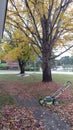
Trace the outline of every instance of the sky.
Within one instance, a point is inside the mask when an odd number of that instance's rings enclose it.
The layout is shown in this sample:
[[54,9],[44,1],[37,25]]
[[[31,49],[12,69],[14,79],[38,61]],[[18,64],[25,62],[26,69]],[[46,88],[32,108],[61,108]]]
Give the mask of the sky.
[[[64,53],[55,59],[61,59],[63,57],[67,56],[71,56],[71,51],[70,50]],[[56,53],[57,56],[59,53]]]

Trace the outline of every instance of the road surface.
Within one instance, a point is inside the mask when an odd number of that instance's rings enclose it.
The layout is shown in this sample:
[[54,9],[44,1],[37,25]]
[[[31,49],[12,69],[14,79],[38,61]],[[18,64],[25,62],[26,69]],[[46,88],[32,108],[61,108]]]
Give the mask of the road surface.
[[[0,70],[0,74],[19,74],[20,72],[21,71],[15,70]],[[68,74],[73,75],[73,72],[68,72],[56,71],[52,71],[52,74]],[[33,72],[35,71],[29,72],[28,71],[25,73],[29,74],[33,74],[34,73],[38,74],[42,74],[42,72],[35,72],[37,71]]]

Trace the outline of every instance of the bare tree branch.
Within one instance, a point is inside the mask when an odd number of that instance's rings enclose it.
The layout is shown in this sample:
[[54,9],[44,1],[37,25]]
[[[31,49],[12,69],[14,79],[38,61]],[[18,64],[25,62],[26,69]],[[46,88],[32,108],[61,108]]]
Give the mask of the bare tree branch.
[[51,57],[51,59],[54,59],[60,56],[69,50],[73,47],[73,45],[71,46],[64,51],[59,54],[55,56]]
[[41,44],[42,44],[40,35],[35,21],[36,21],[33,14],[32,13],[31,9],[30,8],[27,0],[25,0],[26,7],[27,7],[32,18],[34,25],[37,35],[37,37],[39,40]]

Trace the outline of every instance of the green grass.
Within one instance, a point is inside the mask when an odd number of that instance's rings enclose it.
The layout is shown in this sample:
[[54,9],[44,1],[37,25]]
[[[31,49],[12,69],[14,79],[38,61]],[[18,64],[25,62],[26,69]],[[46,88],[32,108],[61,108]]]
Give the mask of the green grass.
[[41,75],[35,74],[33,74],[29,76],[25,77],[19,76],[15,74],[10,75],[12,74],[3,74],[1,75],[0,76],[0,80],[3,81],[3,80],[6,81],[24,81],[26,83],[32,82],[36,82],[41,81]]
[[5,95],[1,95],[0,98],[0,110],[3,106],[7,105],[11,105],[16,103],[15,102],[13,98],[8,94],[5,93]]
[[[6,81],[24,81],[25,83],[36,82],[42,81],[42,75],[40,74],[30,74],[32,75],[25,77],[23,77],[16,75],[11,74],[13,75],[10,74],[4,74],[6,75],[2,74],[4,75],[0,75],[0,80],[3,81],[3,80]],[[52,77],[53,77],[53,81],[57,82],[66,83],[64,82],[69,81],[73,82],[73,75],[59,74],[53,74]]]
[[0,110],[3,106],[8,105],[10,105],[15,104],[15,100],[7,93],[5,92],[3,88],[0,87]]
[[71,81],[73,84],[73,75],[61,74],[53,74],[53,79],[55,82],[59,82],[64,83],[68,81]]

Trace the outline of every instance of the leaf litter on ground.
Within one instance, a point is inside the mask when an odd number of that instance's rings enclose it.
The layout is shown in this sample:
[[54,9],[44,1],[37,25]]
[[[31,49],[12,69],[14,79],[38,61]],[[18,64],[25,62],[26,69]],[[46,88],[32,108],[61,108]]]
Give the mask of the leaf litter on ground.
[[25,107],[18,107],[13,105],[9,106],[7,105],[1,110],[0,111],[0,130],[44,130],[43,126],[42,126],[41,122],[39,122],[35,119],[31,110]]
[[[16,95],[16,94],[20,96],[18,97],[22,97],[27,99],[28,98],[30,99],[33,95],[33,97],[37,97],[39,98],[40,96],[44,97],[45,95],[49,95],[54,93],[59,87],[63,86],[62,84],[53,82],[47,83],[37,82],[39,83],[33,83],[27,84],[27,85],[21,82],[7,83],[8,82],[4,83],[4,82],[2,83],[3,85],[6,84],[4,88],[12,95],[12,94]],[[73,130],[73,89],[72,87],[70,88],[63,93],[59,98],[59,102],[60,100],[61,102],[60,104],[56,106],[52,105],[51,106],[47,106],[49,110],[50,110],[57,113],[61,119],[65,121],[71,125],[71,127],[72,125],[71,130]],[[0,117],[1,121],[3,118],[5,123],[6,120],[7,122],[8,127],[12,127],[9,124],[11,123],[9,122],[8,118],[6,119],[4,115],[3,115],[1,111]],[[36,130],[36,129],[40,130],[44,128],[40,128],[42,127],[42,125],[40,126],[39,123],[36,123],[37,124],[39,125],[36,125],[40,127],[38,128],[35,125],[31,125],[32,129],[31,127],[30,130]],[[16,121],[14,119],[16,118],[10,118],[13,114],[10,117],[9,115],[10,120],[13,120],[14,121],[12,125],[14,125],[14,127],[15,127]],[[9,112],[12,113],[13,113],[11,109],[11,106],[10,108],[9,106],[5,108],[9,109]],[[22,130],[21,126],[20,129],[14,128],[15,129],[10,129],[11,130]],[[19,110],[22,111],[22,109],[20,108],[18,108],[16,107],[17,110],[20,114]],[[5,110],[5,112],[7,112],[6,109],[5,109],[1,110],[3,111],[4,114],[4,111]],[[15,111],[14,108],[13,106],[13,111]],[[33,118],[34,121],[32,122],[35,122],[35,119]],[[24,112],[25,108],[23,108],[23,110]],[[30,127],[28,126],[27,125],[26,129],[27,130],[27,127]],[[0,124],[1,126],[2,121]],[[9,129],[4,129],[7,130],[9,130]],[[22,117],[24,118],[23,115]],[[34,124],[35,124],[35,123],[31,123]],[[33,128],[36,127],[35,129]],[[27,113],[29,113],[28,111]],[[22,122],[24,122],[23,120]],[[36,122],[38,122],[37,120]],[[23,127],[25,127],[24,125]],[[3,130],[5,130],[3,129],[1,129]]]

